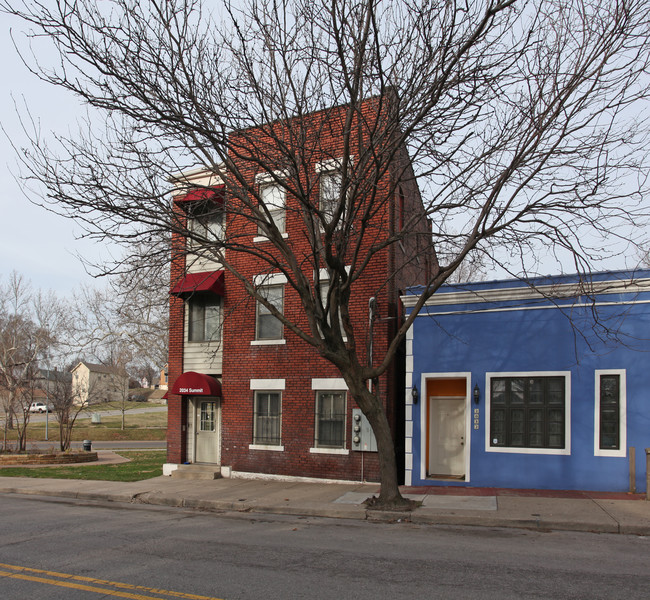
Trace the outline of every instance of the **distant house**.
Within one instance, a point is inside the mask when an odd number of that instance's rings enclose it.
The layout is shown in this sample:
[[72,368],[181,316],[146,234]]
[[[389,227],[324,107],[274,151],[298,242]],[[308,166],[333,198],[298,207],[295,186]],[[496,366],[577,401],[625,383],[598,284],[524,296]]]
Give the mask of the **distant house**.
[[72,388],[76,403],[80,404],[119,401],[127,399],[129,378],[127,374],[114,368],[82,361],[71,370],[72,376]]
[[36,379],[36,387],[50,394],[55,388],[57,384],[64,383],[71,384],[72,376],[70,372],[63,370],[63,371],[43,369],[38,369]]
[[164,390],[168,390],[168,365],[166,364],[160,372],[159,383],[155,385],[156,389]]
[[[586,283],[573,276],[537,279],[531,287],[515,279],[446,286],[426,303],[410,330],[407,340],[407,386],[405,480],[411,486],[439,485],[612,491],[645,490],[645,448],[650,447],[650,368],[650,271],[599,273]],[[407,312],[411,311],[420,291],[414,287],[402,298]],[[594,327],[594,315],[599,319],[599,327]]]

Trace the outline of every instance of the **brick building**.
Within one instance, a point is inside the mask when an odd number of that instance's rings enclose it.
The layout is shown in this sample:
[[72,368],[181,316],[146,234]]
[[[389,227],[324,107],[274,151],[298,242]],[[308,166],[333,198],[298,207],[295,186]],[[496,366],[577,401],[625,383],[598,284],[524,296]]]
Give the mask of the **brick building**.
[[[187,227],[211,227],[213,235],[228,240],[225,256],[227,268],[211,253],[197,250],[180,235],[174,235],[170,311],[168,462],[164,472],[171,473],[182,463],[220,464],[222,475],[263,474],[345,480],[379,480],[377,455],[368,437],[355,444],[353,428],[358,410],[338,370],[245,290],[245,280],[303,332],[311,328],[292,279],[296,272],[269,238],[270,234],[245,207],[255,205],[249,189],[256,189],[270,211],[270,216],[313,289],[326,295],[329,273],[314,251],[314,238],[322,235],[322,223],[309,228],[301,202],[312,202],[326,214],[331,200],[340,191],[342,167],[361,168],[367,137],[356,136],[356,145],[343,147],[346,106],[302,116],[299,126],[301,142],[293,168],[282,169],[297,128],[296,120],[277,122],[232,133],[230,145],[242,150],[231,155],[229,173],[235,172],[239,181],[225,181],[201,171],[182,174],[184,186],[174,198],[179,218],[188,220]],[[373,184],[373,213],[358,209],[350,219],[366,232],[357,249],[361,251],[404,228],[405,218],[418,223],[399,241],[377,251],[351,288],[350,311],[358,353],[365,362],[372,356],[383,356],[401,316],[400,291],[426,277],[432,255],[428,224],[405,149],[398,148],[389,169]],[[399,454],[403,450],[404,372],[399,359],[374,383],[386,410]],[[376,100],[366,102],[352,124],[362,131],[361,120],[375,120],[380,110]],[[282,139],[282,151],[277,151],[277,169],[268,168]],[[302,197],[294,189],[309,190]]]

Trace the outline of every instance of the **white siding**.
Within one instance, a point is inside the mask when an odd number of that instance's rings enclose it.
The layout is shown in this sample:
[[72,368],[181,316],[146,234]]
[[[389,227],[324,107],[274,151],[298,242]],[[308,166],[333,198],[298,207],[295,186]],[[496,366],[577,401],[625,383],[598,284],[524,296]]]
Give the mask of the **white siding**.
[[202,342],[190,342],[187,340],[188,324],[188,310],[186,305],[185,309],[184,326],[185,338],[183,360],[183,371],[194,371],[206,374],[216,375],[222,373],[222,362],[223,354],[222,341]]
[[214,342],[186,342],[184,347],[183,364],[184,371],[195,371],[207,374],[221,374],[222,370],[222,362],[223,352],[220,343]]
[[186,258],[186,269],[187,273],[210,272],[221,270],[223,270],[222,264],[217,260],[210,257],[202,256],[197,256],[190,254]]

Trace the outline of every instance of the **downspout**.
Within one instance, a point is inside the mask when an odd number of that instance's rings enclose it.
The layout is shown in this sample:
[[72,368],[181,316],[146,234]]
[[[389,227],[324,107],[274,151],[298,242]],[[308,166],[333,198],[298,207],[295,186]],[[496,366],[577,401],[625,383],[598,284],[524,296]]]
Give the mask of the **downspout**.
[[[377,301],[375,296],[369,298],[368,304],[369,324],[369,337],[368,360],[368,366],[372,368],[373,360],[373,354],[374,322],[376,314]],[[370,378],[368,382],[368,390],[372,393],[373,389],[372,378]]]

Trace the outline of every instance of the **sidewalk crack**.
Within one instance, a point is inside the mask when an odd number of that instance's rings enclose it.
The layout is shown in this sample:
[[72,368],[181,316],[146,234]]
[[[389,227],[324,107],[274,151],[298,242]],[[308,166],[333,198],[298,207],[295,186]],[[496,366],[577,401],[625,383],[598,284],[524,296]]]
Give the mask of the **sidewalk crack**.
[[617,533],[621,534],[621,523],[602,505],[595,498],[591,497],[589,497],[590,501],[593,503],[610,517],[617,527]]

